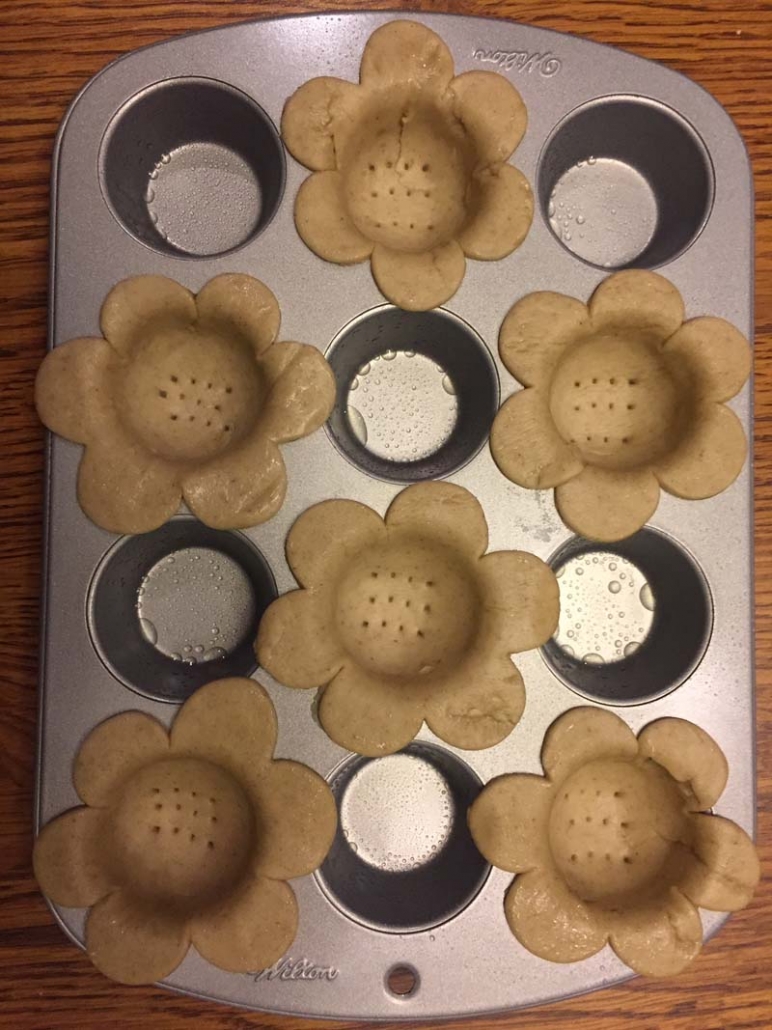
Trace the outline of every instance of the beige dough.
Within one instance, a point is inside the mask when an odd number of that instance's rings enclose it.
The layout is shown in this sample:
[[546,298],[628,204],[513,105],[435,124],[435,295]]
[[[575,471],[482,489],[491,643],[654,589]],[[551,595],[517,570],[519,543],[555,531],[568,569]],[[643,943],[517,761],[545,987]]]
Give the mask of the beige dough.
[[286,103],[282,119],[282,135],[291,154],[315,173],[301,186],[294,209],[298,232],[309,247],[323,259],[345,265],[372,258],[372,272],[381,291],[392,303],[410,310],[424,310],[444,303],[457,291],[465,272],[465,255],[479,260],[497,260],[511,253],[525,238],[533,217],[533,199],[529,184],[520,171],[505,163],[519,144],[526,127],[526,112],[520,96],[508,80],[494,72],[467,72],[453,79],[453,60],[443,41],[426,27],[411,21],[393,21],[374,31],[363,52],[359,86],[326,76],[308,81]]
[[155,529],[173,515],[183,499],[202,521],[216,528],[242,528],[268,520],[281,507],[288,482],[278,444],[313,433],[330,414],[335,396],[334,376],[321,353],[309,345],[275,341],[281,316],[275,297],[261,282],[246,275],[223,274],[208,282],[196,297],[178,283],[159,276],[141,276],[118,283],[105,300],[100,317],[104,338],[83,338],[63,343],[48,354],[37,375],[35,398],[40,419],[53,431],[86,447],[78,475],[78,497],[84,511],[97,524],[115,533],[136,533]]
[[120,714],[97,726],[86,740],[75,762],[75,784],[87,806],[70,810],[45,826],[35,844],[34,869],[41,888],[55,903],[90,908],[86,926],[86,948],[93,962],[105,975],[125,983],[148,983],[167,977],[182,960],[191,944],[214,965],[237,973],[270,967],[293,942],[297,926],[297,904],[287,879],[311,872],[323,861],[335,832],[337,815],[330,789],[317,774],[296,762],[271,760],[276,738],[276,714],[265,690],[249,679],[227,679],[202,687],[180,710],[169,735],[152,717],[136,712]]
[[656,977],[677,974],[699,953],[702,945],[702,928],[697,907],[730,912],[748,905],[760,876],[759,861],[751,839],[737,825],[721,817],[702,813],[717,803],[727,780],[727,763],[717,744],[699,726],[670,717],[648,724],[637,738],[622,720],[610,712],[594,708],[577,708],[560,717],[547,732],[541,758],[547,776],[505,775],[490,782],[470,809],[469,825],[478,848],[491,863],[517,875],[505,898],[505,914],[513,934],[528,951],[554,962],[572,962],[591,956],[609,942],[619,957],[636,972]]
[[302,588],[273,602],[261,621],[256,648],[260,664],[285,686],[322,689],[318,715],[325,730],[337,743],[362,754],[376,756],[395,752],[411,741],[424,721],[441,739],[461,748],[482,749],[503,740],[520,718],[525,700],[522,680],[509,655],[543,645],[555,630],[558,616],[558,588],[554,574],[538,557],[518,551],[485,553],[489,533],[479,502],[465,489],[445,482],[428,482],[406,488],[392,503],[384,519],[358,502],[331,500],[314,506],[299,517],[287,537],[287,559]]
[[738,477],[747,456],[747,443],[739,419],[723,404],[742,388],[751,370],[751,349],[740,332],[721,318],[703,317],[685,321],[682,297],[673,285],[654,272],[631,270],[612,275],[597,288],[588,305],[557,293],[534,293],[515,303],[502,325],[499,342],[501,357],[510,372],[527,388],[506,400],[492,425],[491,450],[497,464],[506,477],[526,488],[554,488],[558,512],[572,530],[591,539],[614,542],[639,530],[656,511],[661,488],[683,499],[706,499],[726,489]]

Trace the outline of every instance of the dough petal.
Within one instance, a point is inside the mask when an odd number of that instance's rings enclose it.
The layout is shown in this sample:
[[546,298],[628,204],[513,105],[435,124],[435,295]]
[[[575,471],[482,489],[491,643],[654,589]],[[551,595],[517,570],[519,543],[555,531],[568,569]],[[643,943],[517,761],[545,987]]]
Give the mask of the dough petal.
[[298,232],[308,247],[324,260],[345,265],[361,262],[372,254],[374,244],[358,230],[349,215],[345,204],[342,177],[337,171],[325,171],[316,173],[305,180],[298,192],[295,204],[295,221]]
[[480,260],[498,260],[512,253],[524,240],[532,224],[534,205],[531,187],[522,172],[508,164],[491,166],[476,173],[474,177],[474,213],[470,221],[458,234],[458,241],[467,257]]
[[484,619],[483,634],[490,648],[505,649],[509,654],[530,650],[546,643],[557,629],[560,606],[557,579],[548,565],[536,556],[522,551],[491,552],[482,558],[479,568],[483,589]]
[[663,341],[672,335],[682,324],[684,317],[684,305],[680,293],[668,280],[654,272],[638,269],[630,269],[613,274],[603,281],[594,292],[589,304],[589,310],[595,329],[610,329],[619,328],[643,332],[652,340]]
[[474,141],[479,159],[487,163],[506,161],[522,139],[527,125],[527,111],[520,95],[514,86],[503,75],[493,72],[473,71],[461,74],[452,80],[449,87],[453,113]]
[[494,746],[507,737],[522,716],[526,698],[522,677],[508,655],[498,655],[460,668],[445,684],[438,688],[426,707],[426,722],[433,733],[452,746],[469,750],[479,750]]
[[267,765],[271,760],[277,737],[277,720],[273,705],[265,689],[256,681],[247,678],[233,677],[212,682],[199,689],[183,706],[175,719],[171,733],[173,755],[182,755],[206,760],[229,771],[237,781],[248,781],[253,767]]
[[429,251],[418,253],[406,253],[392,251],[381,245],[376,246],[372,255],[372,271],[377,285],[387,299],[397,306],[407,310],[423,311],[440,306],[452,297],[462,282],[465,272],[465,260],[463,251],[457,241],[453,240],[448,243]]
[[659,503],[659,484],[653,472],[647,468],[619,471],[588,466],[579,475],[557,487],[555,493],[556,506],[563,521],[575,532],[589,539],[604,542],[613,542],[626,538],[641,529],[652,517]]
[[688,382],[699,398],[718,402],[727,401],[738,393],[748,378],[752,368],[752,354],[748,340],[732,325],[723,319],[712,317],[701,317],[686,321],[664,345],[664,356],[677,374],[685,374]]
[[541,291],[529,294],[516,303],[509,311],[502,325],[499,336],[499,349],[502,360],[509,371],[525,386],[541,385],[546,397],[553,370],[568,346],[591,333],[591,325],[587,306],[574,298],[550,291]]
[[293,891],[286,883],[251,875],[237,891],[218,906],[195,919],[191,926],[192,943],[202,956],[217,967],[231,972],[246,973],[270,967],[282,956],[291,945],[296,935],[298,922],[298,907]]
[[396,20],[379,27],[369,38],[363,52],[360,69],[360,80],[363,85],[380,89],[407,82],[416,87],[430,86],[442,91],[452,79],[454,68],[453,59],[447,47],[440,37],[420,23],[414,21]]
[[281,316],[279,305],[272,291],[260,281],[246,274],[224,273],[208,281],[196,297],[196,304],[200,322],[215,329],[218,333],[227,336],[236,332],[250,344],[256,357],[270,346],[278,332]]
[[310,873],[322,863],[331,845],[337,825],[337,810],[332,794],[324,779],[311,769],[297,762],[283,760],[272,762],[255,781],[252,792],[256,799],[259,831],[258,853],[254,869],[260,875],[271,879],[284,880]]
[[501,471],[506,477],[520,486],[532,489],[548,489],[559,485],[578,475],[585,466],[573,447],[563,440],[553,422],[546,395],[537,386],[518,391],[504,403],[497,414],[491,430],[490,445],[493,458]]
[[642,757],[651,759],[664,768],[678,782],[690,808],[698,812],[713,808],[727,784],[728,766],[725,756],[714,740],[698,726],[685,720],[674,718],[662,718],[647,725],[638,736],[639,750]]
[[541,754],[542,765],[553,784],[559,785],[573,772],[588,763],[600,759],[634,759],[638,753],[638,743],[632,731],[623,720],[611,712],[587,706],[571,709],[555,721],[547,731]]
[[392,687],[385,682],[371,677],[350,663],[342,669],[323,692],[319,704],[319,719],[328,735],[340,746],[366,756],[378,757],[396,752],[410,743],[420,729],[423,718],[421,699],[410,696],[410,686],[402,682]]
[[86,947],[92,962],[107,977],[125,984],[149,984],[163,979],[172,973],[186,955],[190,941],[186,921],[166,908],[139,904],[123,891],[116,891],[99,902],[90,910],[86,925]]
[[153,275],[140,275],[120,281],[107,295],[100,313],[100,325],[103,335],[118,354],[128,356],[142,344],[149,336],[170,328],[177,328],[193,324],[197,316],[196,302],[192,293],[176,281],[163,276]]
[[317,171],[334,169],[336,165],[336,128],[346,112],[356,109],[360,103],[361,92],[356,85],[334,77],[313,78],[300,86],[284,105],[281,121],[281,133],[286,146],[295,159],[308,168]]
[[595,954],[603,947],[608,938],[607,932],[593,909],[570,892],[562,879],[550,870],[540,868],[530,870],[517,877],[505,897],[505,915],[514,936],[530,952],[549,961],[565,963],[578,961]]
[[55,903],[69,907],[86,907],[94,904],[109,893],[115,886],[103,862],[103,843],[105,831],[105,813],[99,809],[80,807],[64,813],[44,826],[36,841],[33,856],[34,873],[42,891]]
[[610,935],[610,944],[621,960],[639,974],[656,977],[670,976],[682,971],[700,952],[702,945],[702,927],[699,915],[693,904],[674,888],[664,907],[633,909],[617,919]]
[[389,530],[403,529],[440,540],[474,558],[479,558],[486,550],[488,543],[488,529],[483,510],[478,500],[465,488],[446,482],[431,481],[411,486],[402,491],[391,503],[386,516],[386,524]]
[[218,529],[247,528],[267,521],[279,510],[285,498],[287,487],[286,469],[279,449],[259,425],[255,433],[232,451],[220,456],[201,468],[189,473],[182,482],[184,498],[193,513],[205,524]]
[[74,762],[73,781],[78,794],[87,805],[98,807],[107,806],[114,794],[128,778],[144,766],[169,756],[169,737],[164,727],[155,719],[143,713],[130,711],[118,714],[97,725],[85,739]]
[[694,835],[692,843],[693,860],[678,887],[695,904],[712,911],[735,911],[744,907],[750,902],[760,878],[760,864],[758,854],[751,838],[734,822],[715,815],[699,814],[693,820]]
[[114,423],[114,405],[108,377],[113,373],[116,365],[116,353],[103,338],[80,338],[61,344],[48,353],[38,371],[35,383],[35,403],[40,420],[51,430],[66,439],[85,444],[90,436],[101,431],[102,425]]
[[334,623],[334,601],[330,590],[321,587],[319,590],[296,590],[283,595],[271,604],[261,619],[256,646],[258,661],[267,672],[285,686],[299,688],[319,687],[328,683],[344,665],[345,657]]
[[468,819],[470,830],[476,845],[483,855],[491,864],[508,872],[519,873],[550,864],[547,838],[549,815],[555,790],[545,777],[522,774],[501,775],[489,783],[470,808]]
[[269,391],[261,421],[261,429],[276,442],[284,442],[305,437],[320,427],[328,417],[334,405],[336,390],[334,374],[321,352],[310,345],[292,342],[280,342],[270,347],[260,363],[260,368],[266,380]]
[[738,417],[724,405],[709,402],[697,412],[678,447],[654,466],[654,472],[662,487],[670,493],[686,499],[702,499],[714,496],[728,488],[740,474],[746,460],[748,448],[744,430]]

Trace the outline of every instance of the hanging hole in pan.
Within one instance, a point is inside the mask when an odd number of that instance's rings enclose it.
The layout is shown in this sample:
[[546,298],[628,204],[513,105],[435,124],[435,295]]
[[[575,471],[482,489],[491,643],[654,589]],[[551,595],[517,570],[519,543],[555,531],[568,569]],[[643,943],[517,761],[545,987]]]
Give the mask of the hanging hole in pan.
[[263,109],[244,93],[223,82],[202,78],[176,78],[153,84],[129,100],[115,115],[105,134],[100,157],[100,177],[103,193],[115,217],[133,236],[162,253],[203,257],[227,252],[257,236],[271,220],[281,201],[285,180],[285,152],[275,128]]
[[249,676],[255,669],[253,643],[262,614],[277,594],[273,576],[262,554],[242,534],[212,530],[194,519],[182,515],[152,533],[121,538],[105,555],[92,581],[87,602],[88,624],[93,644],[105,666],[120,681],[140,693],[160,700],[181,702],[204,683],[227,676]]
[[420,986],[420,978],[416,969],[409,965],[403,963],[392,966],[388,971],[385,978],[386,988],[391,995],[400,999],[406,999],[414,996]]

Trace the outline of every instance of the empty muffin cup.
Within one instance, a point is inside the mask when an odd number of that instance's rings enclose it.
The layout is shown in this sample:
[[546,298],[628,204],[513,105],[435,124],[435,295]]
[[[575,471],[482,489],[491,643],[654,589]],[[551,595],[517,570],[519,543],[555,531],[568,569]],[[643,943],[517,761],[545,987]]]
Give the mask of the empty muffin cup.
[[115,116],[105,135],[100,160],[100,174],[103,193],[117,220],[137,239],[163,253],[204,256],[226,253],[255,237],[269,224],[281,201],[285,180],[285,154],[276,129],[266,113],[247,95],[223,82],[202,78],[177,78],[151,85],[131,99]]
[[591,264],[604,268],[657,267],[675,258],[692,243],[702,229],[712,206],[714,187],[712,167],[707,150],[691,125],[669,107],[644,97],[615,96],[596,99],[571,113],[557,127],[543,149],[538,172],[538,192],[542,213],[558,240],[572,253]]
[[136,692],[159,700],[181,702],[206,682],[220,678],[249,675],[256,667],[252,644],[264,610],[277,595],[273,574],[260,552],[242,534],[212,530],[190,517],[177,517],[155,532],[123,538],[105,555],[93,579],[88,596],[88,623],[92,641],[103,663],[114,676]]
[[456,916],[473,900],[485,882],[490,868],[477,850],[467,827],[466,812],[483,786],[469,767],[453,754],[432,744],[414,743],[397,754],[377,759],[357,757],[347,759],[333,774],[330,784],[338,806],[339,826],[329,855],[317,875],[325,894],[336,907],[354,921],[385,933],[410,933],[430,929]]
[[499,386],[494,362],[484,342],[466,322],[445,310],[410,312],[386,305],[365,313],[343,328],[331,345],[326,355],[337,380],[337,400],[327,428],[340,451],[355,465],[368,474],[388,481],[411,482],[447,476],[468,462],[484,445],[498,406]]
[[647,528],[615,545],[600,545],[575,536],[549,560],[560,585],[561,613],[558,631],[541,651],[549,666],[566,685],[586,698],[614,705],[631,705],[653,701],[681,685],[697,667],[706,649],[712,631],[712,603],[706,579],[692,557],[662,532]]

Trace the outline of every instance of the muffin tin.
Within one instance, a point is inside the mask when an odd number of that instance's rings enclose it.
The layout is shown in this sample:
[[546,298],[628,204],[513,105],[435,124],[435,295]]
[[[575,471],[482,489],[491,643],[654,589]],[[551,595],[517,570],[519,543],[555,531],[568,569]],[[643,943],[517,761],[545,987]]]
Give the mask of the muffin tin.
[[[510,22],[440,15],[415,16],[446,40],[459,72],[484,68],[511,77],[529,109],[529,128],[514,158],[535,188],[538,212],[522,247],[499,263],[472,262],[448,309],[413,315],[384,306],[366,264],[343,269],[315,258],[295,233],[291,208],[306,171],[284,153],[276,129],[286,97],[317,74],[356,80],[363,45],[386,14],[344,14],[280,19],[229,27],[156,45],[118,60],[86,86],[65,117],[54,156],[50,345],[97,332],[100,303],[117,280],[143,272],[168,275],[194,291],[219,272],[240,271],[259,277],[278,297],[283,315],[281,338],[307,341],[327,352],[339,384],[338,404],[325,430],[285,448],[290,492],[277,517],[241,534],[210,531],[184,514],[144,537],[118,539],[89,522],[76,505],[75,479],[80,447],[52,438],[49,451],[37,824],[78,803],[71,779],[72,759],[89,729],[107,716],[133,708],[170,723],[178,703],[209,678],[256,671],[251,644],[261,612],[274,596],[295,587],[283,553],[287,531],[302,510],[329,497],[355,497],[383,513],[402,483],[443,475],[471,490],[482,503],[490,528],[490,549],[529,549],[559,570],[564,614],[557,642],[517,658],[528,690],[525,714],[508,739],[484,752],[464,752],[438,743],[425,728],[408,750],[381,760],[351,756],[329,740],[318,726],[312,694],[285,689],[260,671],[280,717],[277,757],[297,757],[327,778],[339,803],[340,829],[320,873],[294,882],[301,912],[299,933],[288,955],[269,970],[227,975],[192,952],[164,985],[175,990],[262,1010],[352,1019],[457,1017],[536,1004],[619,982],[630,974],[608,949],[576,965],[551,965],[526,952],[509,934],[501,906],[510,875],[488,868],[471,845],[464,811],[488,779],[505,772],[540,772],[539,753],[546,729],[563,711],[589,700],[615,708],[635,731],[665,714],[692,719],[714,737],[729,759],[731,779],[717,809],[752,833],[754,821],[751,468],[722,496],[699,503],[663,496],[652,525],[618,546],[576,540],[558,519],[550,493],[519,490],[497,471],[485,440],[496,406],[517,388],[497,356],[498,329],[513,301],[534,290],[553,289],[585,299],[612,267],[657,267],[683,292],[688,315],[717,314],[752,335],[752,185],[743,142],[723,109],[704,90],[670,70],[608,47]],[[84,912],[57,908],[57,919],[74,940],[82,941]],[[748,386],[732,405],[751,431],[751,392]],[[391,978],[395,968],[409,971],[407,992]],[[726,918],[702,913],[708,935]]]

